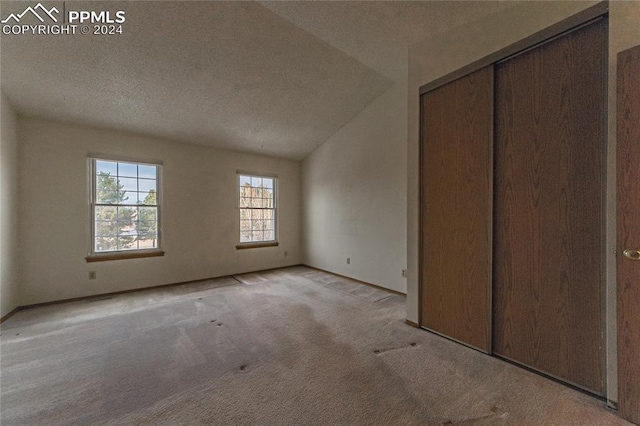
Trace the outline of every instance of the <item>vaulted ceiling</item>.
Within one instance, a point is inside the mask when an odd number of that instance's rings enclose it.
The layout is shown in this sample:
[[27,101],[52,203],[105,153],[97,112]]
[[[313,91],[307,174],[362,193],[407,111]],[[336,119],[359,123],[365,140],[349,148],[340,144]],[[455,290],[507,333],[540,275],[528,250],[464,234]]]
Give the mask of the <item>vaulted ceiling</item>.
[[[365,108],[370,102],[407,75],[407,46],[512,6],[509,2],[466,1],[380,2],[327,2],[319,1],[265,2],[143,2],[67,2],[44,2],[61,10],[123,10],[126,14],[122,35],[1,35],[1,89],[21,114],[137,132],[180,141],[301,160]],[[4,19],[11,13],[19,13],[35,2],[3,2],[0,8],[0,16]]]

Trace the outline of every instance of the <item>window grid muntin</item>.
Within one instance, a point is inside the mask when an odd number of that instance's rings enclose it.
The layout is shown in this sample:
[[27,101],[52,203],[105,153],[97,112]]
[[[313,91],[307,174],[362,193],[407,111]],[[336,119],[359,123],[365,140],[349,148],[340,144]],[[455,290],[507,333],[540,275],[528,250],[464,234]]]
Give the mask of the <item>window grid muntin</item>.
[[[160,179],[161,165],[141,162],[92,158],[91,163],[92,184],[91,193],[92,206],[91,211],[92,215],[91,220],[92,235],[91,252],[96,254],[156,249],[160,248],[161,233],[159,224],[160,220]],[[115,165],[115,177],[109,172],[108,176],[116,180],[116,188],[113,202],[98,202],[98,186],[100,171],[99,163]],[[116,208],[116,215],[114,220],[98,220],[97,216],[99,208],[110,208]],[[129,229],[122,232],[121,218],[123,209],[132,210],[130,222]],[[115,228],[113,233],[106,235],[98,233],[98,223],[112,223]],[[151,192],[152,187],[146,186],[147,191],[140,191],[140,181],[147,185],[151,181],[155,182],[155,202],[145,199]],[[120,179],[135,179],[135,191],[125,188],[119,189]],[[118,202],[118,191],[123,191],[128,198],[122,202]],[[105,248],[99,245],[107,239],[112,239],[111,247]],[[150,217],[145,218],[140,215],[140,211],[151,212]],[[130,170],[132,165],[136,169],[135,178]],[[133,196],[133,202],[128,202],[131,198],[131,192]],[[148,236],[141,240],[139,236]],[[141,224],[145,228],[141,230]]]
[[[276,220],[276,202],[277,178],[273,177],[247,174],[238,174],[239,217],[239,239],[241,244],[276,241],[276,229],[277,225]],[[243,188],[249,188],[248,196],[243,192]],[[257,190],[261,190],[258,194]]]

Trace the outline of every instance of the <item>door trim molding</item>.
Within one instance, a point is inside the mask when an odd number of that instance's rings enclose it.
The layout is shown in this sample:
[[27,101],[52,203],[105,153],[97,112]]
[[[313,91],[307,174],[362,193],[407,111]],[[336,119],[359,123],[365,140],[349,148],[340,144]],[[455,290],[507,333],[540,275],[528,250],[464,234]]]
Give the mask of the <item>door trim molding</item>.
[[[422,96],[432,91],[486,67],[495,65],[548,42],[589,25],[604,21],[604,45],[605,53],[603,65],[604,106],[606,111],[608,100],[608,64],[609,58],[608,27],[609,1],[602,1],[580,12],[478,60],[420,87],[419,92],[419,108],[418,157],[420,161],[418,169],[419,178],[418,183],[419,200],[418,215],[418,299],[417,322],[412,325],[492,356],[505,359],[494,354],[491,346],[488,352],[440,333],[427,327],[423,322],[423,282],[424,228],[422,222],[424,214],[423,200],[424,192],[424,166],[422,162],[424,155],[423,139],[424,120]],[[602,345],[602,393],[599,394],[563,379],[553,378],[606,401],[610,407],[617,406],[616,402],[608,399],[609,391],[607,335],[606,316],[607,309],[606,294],[607,288],[606,273],[604,269],[600,280],[602,297],[601,318],[603,327],[601,339]],[[606,184],[609,171],[607,167],[607,150],[609,127],[608,119],[605,112],[602,118],[603,122],[603,139],[601,143],[602,157],[602,184],[603,210],[606,210]],[[493,308],[492,285],[487,290],[489,294],[489,339],[493,341]],[[607,232],[605,215],[603,215],[603,251],[602,258],[606,260],[606,238]],[[494,223],[491,223],[491,235],[493,236]],[[492,171],[495,165],[492,157],[491,165]],[[553,377],[548,373],[543,373],[544,376]],[[494,208],[494,199],[490,201]],[[523,364],[524,368],[533,369]],[[495,95],[491,99],[495,103]],[[492,131],[492,140],[495,136]]]

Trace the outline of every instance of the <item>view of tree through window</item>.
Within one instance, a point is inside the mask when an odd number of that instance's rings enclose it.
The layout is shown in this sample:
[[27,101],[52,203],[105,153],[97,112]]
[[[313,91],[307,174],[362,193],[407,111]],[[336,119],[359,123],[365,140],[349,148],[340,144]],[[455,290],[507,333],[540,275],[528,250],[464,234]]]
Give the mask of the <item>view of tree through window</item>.
[[276,215],[275,192],[275,178],[262,177],[258,176],[239,175],[240,225],[240,242],[245,243],[256,242],[275,241],[276,237]]
[[157,199],[158,183],[158,166],[154,165],[100,160],[93,160],[93,197],[92,204],[94,223],[93,229],[94,253],[130,250],[151,249],[158,248],[158,204]]

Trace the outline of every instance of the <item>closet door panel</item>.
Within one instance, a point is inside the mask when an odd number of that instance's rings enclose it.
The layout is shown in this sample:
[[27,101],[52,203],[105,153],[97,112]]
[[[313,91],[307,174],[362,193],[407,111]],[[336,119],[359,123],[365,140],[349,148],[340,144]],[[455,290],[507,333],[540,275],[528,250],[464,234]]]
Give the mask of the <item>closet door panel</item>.
[[495,199],[494,234],[493,349],[496,354],[575,384],[598,394],[603,392],[602,316],[603,208],[604,69],[604,45],[605,23],[599,22],[577,30],[497,65],[495,95]]
[[490,311],[492,180],[493,67],[488,67],[426,93],[421,98],[421,326],[486,352],[490,351]]

